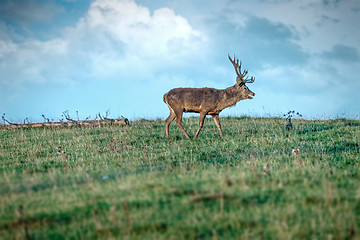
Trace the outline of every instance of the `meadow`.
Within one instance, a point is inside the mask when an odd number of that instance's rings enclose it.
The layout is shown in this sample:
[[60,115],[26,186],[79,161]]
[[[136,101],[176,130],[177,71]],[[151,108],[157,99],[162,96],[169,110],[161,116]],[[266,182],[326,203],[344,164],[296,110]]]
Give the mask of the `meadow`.
[[[224,138],[220,138],[212,119],[207,119],[197,140],[187,140],[173,122],[170,128],[170,139],[165,138],[164,120],[136,120],[126,127],[116,126],[57,128],[0,129],[0,239],[254,239],[360,239],[360,121],[343,119],[329,120],[293,120],[293,129],[286,129],[285,118],[272,118],[227,117],[221,119]],[[199,118],[185,118],[182,125],[191,136],[196,132]]]

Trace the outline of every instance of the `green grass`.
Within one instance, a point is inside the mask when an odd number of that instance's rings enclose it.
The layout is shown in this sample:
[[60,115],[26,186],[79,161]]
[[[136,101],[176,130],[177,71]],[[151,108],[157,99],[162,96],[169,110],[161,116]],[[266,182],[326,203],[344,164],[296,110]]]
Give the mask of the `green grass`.
[[[98,238],[161,239],[360,239],[360,122],[341,119],[321,121],[294,120],[294,130],[285,130],[285,119],[243,117],[239,118],[221,118],[224,138],[220,138],[212,119],[206,119],[204,127],[197,140],[186,140],[174,123],[170,128],[170,138],[166,140],[164,124],[161,120],[152,121],[138,120],[129,127],[108,126],[99,128],[73,128],[0,130],[0,235],[2,239],[94,239]],[[183,121],[184,127],[190,135],[194,134],[198,126],[198,118],[188,118]],[[292,155],[292,148],[300,147],[300,155]],[[57,146],[66,152],[58,154]]]

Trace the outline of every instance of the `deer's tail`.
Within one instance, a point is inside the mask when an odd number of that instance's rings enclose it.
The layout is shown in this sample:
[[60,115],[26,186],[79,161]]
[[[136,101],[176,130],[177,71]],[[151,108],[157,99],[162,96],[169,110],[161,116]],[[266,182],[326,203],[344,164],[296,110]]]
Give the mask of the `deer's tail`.
[[165,95],[164,93],[163,99],[164,103],[167,103],[167,97],[168,93],[166,93]]

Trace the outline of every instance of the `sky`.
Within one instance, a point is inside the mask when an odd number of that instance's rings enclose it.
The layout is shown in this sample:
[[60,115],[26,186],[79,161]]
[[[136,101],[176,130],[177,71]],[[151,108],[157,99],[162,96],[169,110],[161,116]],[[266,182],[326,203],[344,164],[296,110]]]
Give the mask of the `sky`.
[[293,109],[308,119],[348,118],[360,119],[360,30],[360,0],[229,0],[225,1],[211,0],[204,1],[184,0],[96,0],[92,1],[78,0],[52,0],[48,1],[32,0],[0,0],[0,113],[11,121],[18,122],[28,117],[32,121],[42,121],[42,115],[55,120],[61,119],[64,110],[74,117],[78,114],[80,118],[95,118],[96,114],[110,113],[109,117],[117,118],[123,115],[131,120],[165,118],[169,115],[168,107],[163,101],[163,95],[171,89],[179,87],[208,87],[224,89],[235,84],[236,76],[234,69],[228,58],[228,53],[242,60],[243,66],[257,80],[246,85],[256,94],[254,99],[241,101],[234,107],[224,109],[220,116],[278,117]]

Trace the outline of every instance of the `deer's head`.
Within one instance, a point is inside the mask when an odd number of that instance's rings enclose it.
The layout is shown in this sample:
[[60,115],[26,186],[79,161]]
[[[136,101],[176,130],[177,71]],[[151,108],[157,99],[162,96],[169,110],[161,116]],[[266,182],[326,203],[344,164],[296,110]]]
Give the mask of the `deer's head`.
[[252,76],[249,80],[248,76],[246,76],[248,72],[248,70],[243,70],[245,71],[241,72],[241,65],[242,63],[241,60],[239,65],[239,60],[237,58],[235,62],[235,55],[233,60],[229,55],[228,57],[229,59],[233,65],[235,69],[235,71],[237,75],[236,82],[235,86],[234,86],[239,93],[242,99],[252,99],[255,94],[255,93],[250,90],[245,84],[247,83],[251,83],[255,81],[255,78],[253,77]]

